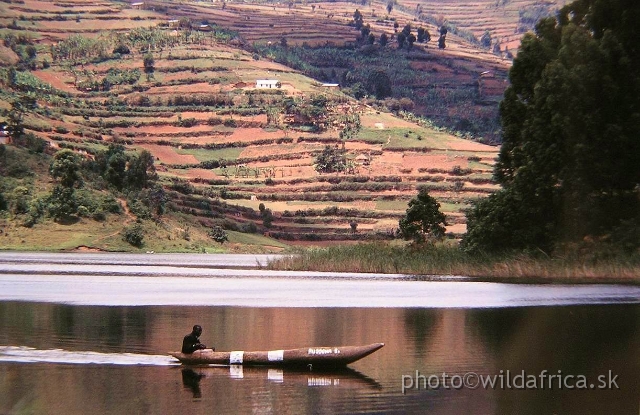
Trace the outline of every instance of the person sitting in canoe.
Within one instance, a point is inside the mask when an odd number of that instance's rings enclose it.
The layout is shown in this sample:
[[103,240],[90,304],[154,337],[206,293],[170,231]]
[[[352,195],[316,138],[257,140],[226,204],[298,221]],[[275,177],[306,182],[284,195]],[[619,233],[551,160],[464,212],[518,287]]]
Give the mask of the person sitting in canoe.
[[[202,327],[199,325],[194,325],[191,333],[185,336],[183,340],[182,353],[186,354],[190,354],[197,350],[206,349],[207,347],[201,343],[199,338],[202,333]],[[213,347],[212,350],[216,350]]]

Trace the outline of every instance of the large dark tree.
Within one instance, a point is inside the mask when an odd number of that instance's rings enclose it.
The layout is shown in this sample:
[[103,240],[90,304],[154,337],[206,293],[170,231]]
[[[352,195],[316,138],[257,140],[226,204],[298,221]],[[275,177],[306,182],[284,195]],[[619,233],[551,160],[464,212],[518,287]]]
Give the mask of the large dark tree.
[[498,250],[512,248],[537,248],[550,251],[556,243],[580,240],[587,236],[606,236],[627,220],[637,219],[639,209],[640,159],[640,51],[638,47],[636,23],[640,20],[640,3],[634,0],[579,0],[562,8],[557,19],[549,18],[541,20],[536,27],[536,32],[525,35],[509,76],[511,82],[500,108],[503,127],[503,142],[495,172],[495,179],[504,187],[500,192],[477,204],[470,214],[464,244],[469,249]]

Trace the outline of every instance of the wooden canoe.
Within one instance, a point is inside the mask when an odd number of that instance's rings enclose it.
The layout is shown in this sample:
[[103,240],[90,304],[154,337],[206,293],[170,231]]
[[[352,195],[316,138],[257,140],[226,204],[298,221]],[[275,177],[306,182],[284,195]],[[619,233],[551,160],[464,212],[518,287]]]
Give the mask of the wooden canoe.
[[209,364],[232,365],[259,365],[289,367],[311,366],[311,368],[334,367],[345,366],[367,356],[383,347],[385,343],[375,343],[367,345],[359,346],[313,347],[284,350],[258,351],[241,351],[219,352],[208,349],[198,350],[190,354],[184,354],[180,352],[170,352],[169,354],[184,364],[194,365]]

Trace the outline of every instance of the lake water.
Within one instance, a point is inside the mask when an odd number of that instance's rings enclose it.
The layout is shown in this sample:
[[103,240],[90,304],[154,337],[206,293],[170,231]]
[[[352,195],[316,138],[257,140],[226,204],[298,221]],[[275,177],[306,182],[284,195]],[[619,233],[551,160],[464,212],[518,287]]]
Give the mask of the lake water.
[[[618,286],[584,287],[517,286],[466,283],[340,278],[309,279],[236,277],[181,278],[177,277],[143,277],[107,276],[49,275],[15,274],[16,268],[0,269],[0,414],[176,414],[180,413],[279,414],[387,413],[482,414],[640,414],[640,299],[637,288]],[[182,338],[196,322],[204,327],[203,342],[220,350],[266,350],[312,346],[357,345],[384,341],[386,347],[341,371],[324,372],[232,367],[200,367],[186,370],[166,354],[179,348]],[[478,379],[495,381],[494,386],[475,386]],[[201,306],[187,306],[191,297]]]
[[[215,413],[421,413],[536,414],[549,413],[638,414],[640,398],[640,307],[636,305],[608,305],[481,309],[180,307],[172,306],[82,306],[4,301],[0,306],[0,398],[0,413],[74,414]],[[221,350],[262,350],[310,346],[365,344],[380,341],[387,343],[383,349],[350,366],[350,371],[322,373],[226,367],[197,368],[192,372],[184,371],[165,353],[179,348],[181,338],[195,322],[206,328],[201,339]],[[550,374],[584,376],[595,383],[600,375],[615,375],[613,389],[572,390],[538,382],[537,389],[518,390],[515,375],[539,375],[544,369]],[[472,372],[482,375],[498,375],[509,371],[515,384],[492,388],[458,389],[455,377]],[[440,379],[445,371],[451,378],[447,387],[436,385],[432,374]],[[426,389],[416,370],[439,389]],[[419,389],[408,387],[420,381]]]

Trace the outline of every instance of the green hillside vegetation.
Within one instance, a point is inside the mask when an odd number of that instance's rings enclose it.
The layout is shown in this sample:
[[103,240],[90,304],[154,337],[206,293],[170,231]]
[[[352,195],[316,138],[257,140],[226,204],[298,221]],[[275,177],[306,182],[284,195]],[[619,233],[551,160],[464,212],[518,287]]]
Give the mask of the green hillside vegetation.
[[[27,185],[43,187],[37,192],[30,188],[24,198],[28,211],[5,210],[4,248],[45,249],[36,235],[51,231],[69,237],[51,238],[51,247],[85,246],[100,249],[184,250],[241,249],[242,242],[259,244],[249,250],[280,250],[284,245],[273,238],[290,243],[348,241],[393,238],[400,217],[419,188],[426,188],[445,206],[449,235],[460,237],[464,231],[463,206],[495,189],[489,174],[497,149],[456,137],[409,113],[398,111],[399,119],[377,103],[357,102],[339,90],[325,88],[318,81],[248,50],[237,49],[238,33],[212,24],[207,31],[195,30],[198,22],[183,16],[175,28],[156,10],[132,10],[119,3],[78,4],[78,13],[68,17],[68,9],[52,2],[35,1],[25,5],[10,3],[1,5],[12,26],[3,31],[4,44],[21,59],[0,71],[0,96],[13,141],[5,147],[22,157],[38,158],[43,165]],[[66,149],[77,155],[81,180],[63,188],[48,168],[57,153]],[[125,180],[134,161],[144,154],[155,179],[132,190]],[[317,170],[317,157],[327,148],[339,148],[343,167],[332,174]],[[95,203],[52,203],[54,193],[59,201],[70,194],[99,200]],[[8,178],[2,182],[4,199],[12,201],[15,188],[25,185]],[[229,233],[229,243],[215,243],[208,234],[217,226]],[[256,79],[277,79],[282,87],[271,90],[255,88]],[[101,199],[110,199],[114,212],[99,210]],[[65,31],[57,22],[74,19],[74,28]],[[131,231],[131,246],[123,237],[136,222],[141,226]],[[150,196],[164,200],[162,210],[149,200]],[[377,202],[394,201],[379,211]],[[257,209],[264,203],[271,216]],[[121,148],[109,163],[114,148]],[[91,232],[80,231],[83,226],[92,228]]]

